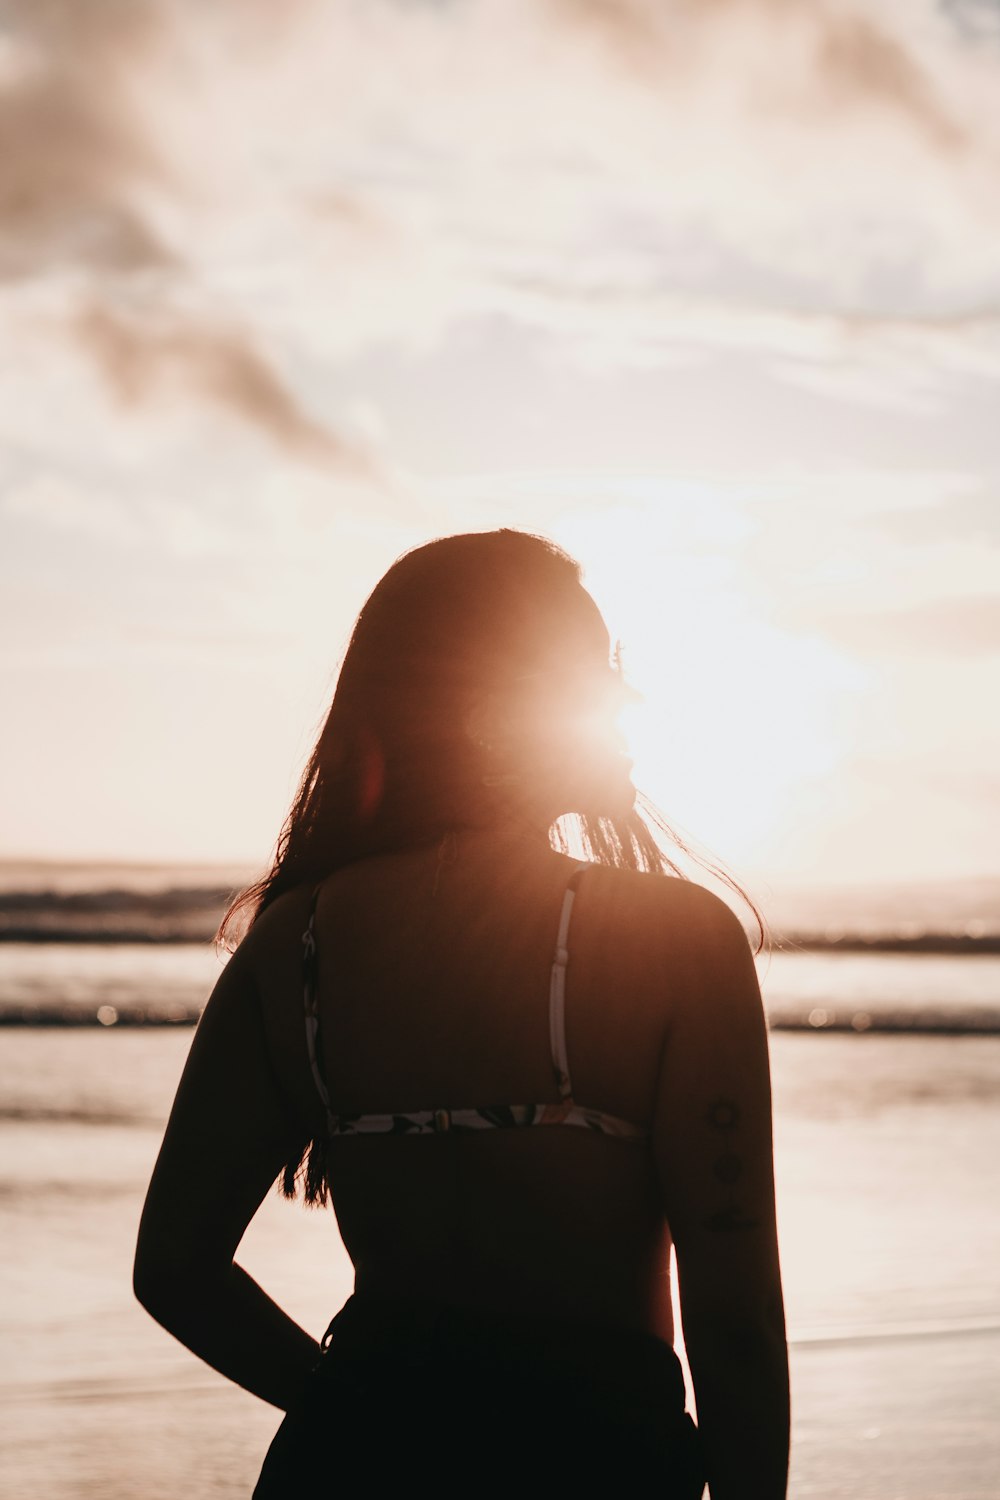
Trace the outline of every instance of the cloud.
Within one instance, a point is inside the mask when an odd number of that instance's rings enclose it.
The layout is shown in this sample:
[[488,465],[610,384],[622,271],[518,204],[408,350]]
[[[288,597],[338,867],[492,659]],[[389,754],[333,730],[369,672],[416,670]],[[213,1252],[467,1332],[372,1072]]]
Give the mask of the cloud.
[[525,275],[513,271],[498,281],[498,301],[509,315],[552,331],[594,366],[666,366],[689,363],[721,349],[741,349],[768,357],[772,373],[787,381],[846,398],[891,405],[919,405],[956,372],[1000,378],[1000,306],[978,306],[956,311],[896,314],[855,307],[775,305],[764,300],[681,293],[639,280],[628,268],[595,281],[585,265],[558,276],[537,270]]
[[549,9],[556,20],[579,32],[588,33],[599,46],[609,48],[620,63],[649,79],[663,72],[664,66],[673,62],[673,57],[666,47],[665,24],[668,18],[664,7],[654,7],[641,0],[550,0]]
[[[756,31],[757,39],[782,52],[793,38],[802,51],[805,66],[799,77],[803,94],[811,96],[812,111],[825,114],[875,107],[891,111],[937,146],[950,150],[967,143],[968,132],[944,101],[909,42],[858,9],[830,1],[803,6],[796,0],[684,0],[669,6],[658,0],[550,0],[551,14],[574,31],[588,33],[639,78],[651,83],[676,80],[676,75],[694,53],[695,72],[713,50],[727,50],[729,38]],[[759,47],[748,49],[748,66],[766,71],[765,57]]]
[[763,476],[740,491],[739,509],[749,529],[737,548],[739,576],[761,617],[796,635],[822,634],[836,647],[859,657],[911,655],[915,663],[936,651],[954,661],[957,656],[979,657],[995,648],[1000,609],[996,588],[998,548],[989,535],[995,488],[974,472],[921,467],[908,455],[883,470],[827,467],[827,472]]
[[1000,654],[1000,595],[983,594],[931,600],[906,609],[815,615],[814,620],[840,642],[866,655],[906,654],[925,658],[934,654],[967,658]]
[[904,503],[895,509],[883,508],[877,499],[859,520],[874,533],[882,533],[894,542],[908,548],[939,547],[958,541],[988,555],[991,549],[1000,550],[1000,511],[993,486],[984,483],[980,477],[933,475],[939,493],[931,504],[920,504],[919,487],[910,482],[903,487]]
[[0,279],[36,276],[58,265],[121,273],[173,264],[175,259],[140,209],[136,192],[144,185],[168,186],[168,169],[136,104],[129,78],[140,74],[157,46],[160,30],[157,9],[150,5],[133,6],[121,0],[88,0],[85,6],[69,0],[29,0],[11,7],[0,60]]
[[985,39],[989,41],[1000,41],[1000,11],[995,0],[941,0],[941,6],[961,34],[973,39]]
[[827,106],[836,109],[838,105],[873,104],[889,108],[925,134],[931,142],[949,151],[967,145],[971,134],[941,99],[923,66],[900,38],[894,36],[866,15],[823,16],[821,8],[816,7],[820,34],[816,57],[816,69],[820,86],[825,90]]
[[[6,73],[0,63],[0,206],[0,273],[39,285],[72,279],[106,312],[82,322],[82,335],[115,388],[150,403],[186,381],[189,394],[227,407],[300,455],[332,456],[330,435],[300,408],[259,349],[304,369],[333,371],[373,350],[427,350],[459,321],[507,314],[592,367],[664,366],[739,348],[764,354],[778,378],[851,400],[925,410],[956,372],[994,379],[1000,370],[997,165],[1000,137],[996,56],[965,41],[931,4],[887,4],[873,17],[852,0],[679,0],[668,6],[648,0],[474,0],[466,5],[335,7],[299,0],[276,21],[266,5],[190,7],[178,0],[22,0]],[[124,319],[136,282],[157,318]],[[82,336],[69,298],[68,333]]]
[[39,472],[23,483],[6,486],[0,496],[0,515],[7,530],[7,543],[11,546],[11,526],[31,526],[50,536],[68,532],[87,538],[102,548],[125,549],[138,546],[149,537],[141,515],[145,507],[143,502],[129,504],[120,497],[84,490],[79,481],[70,484],[63,475]]
[[79,316],[74,330],[121,401],[127,405],[148,401],[166,391],[189,396],[193,394],[222,407],[294,455],[310,462],[368,469],[359,450],[350,448],[319,422],[307,414],[282,379],[242,331],[168,319],[141,323],[94,303]]

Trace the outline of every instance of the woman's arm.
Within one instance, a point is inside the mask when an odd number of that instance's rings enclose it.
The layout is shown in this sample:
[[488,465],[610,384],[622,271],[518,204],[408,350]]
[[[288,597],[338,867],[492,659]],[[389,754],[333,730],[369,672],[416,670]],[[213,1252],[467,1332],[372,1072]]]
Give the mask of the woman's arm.
[[660,1073],[654,1138],[667,1215],[676,1247],[684,1338],[695,1388],[698,1419],[712,1500],[783,1500],[787,1485],[789,1406],[787,1353],[775,1218],[770,1083],[766,1027],[754,963],[742,927],[727,906],[708,892],[698,892],[689,932],[692,985],[671,1007]]
[[201,1018],[179,1086],[148,1192],[140,1224],[134,1272],[135,1294],[155,1319],[204,1361],[263,1399],[285,1410],[294,1401],[319,1353],[317,1342],[280,1309],[232,1259],[246,1227],[286,1160],[305,1145],[304,1129],[293,1126],[278,1091],[266,1048],[259,998],[249,963],[242,948],[224,969]]

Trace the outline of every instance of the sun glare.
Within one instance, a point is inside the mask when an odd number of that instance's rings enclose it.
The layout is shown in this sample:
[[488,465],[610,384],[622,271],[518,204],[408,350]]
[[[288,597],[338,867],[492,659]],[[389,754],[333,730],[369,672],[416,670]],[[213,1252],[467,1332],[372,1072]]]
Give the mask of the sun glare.
[[[824,653],[759,626],[754,631],[747,626],[738,647],[726,652],[715,639],[694,648],[687,642],[681,657],[667,661],[673,642],[666,632],[652,642],[652,651],[629,653],[635,667],[629,677],[643,694],[642,701],[626,705],[619,718],[634,764],[634,781],[669,818],[726,858],[756,859],[764,843],[771,847],[796,807],[803,787],[833,768],[838,750],[830,733],[822,673]],[[758,649],[755,667],[748,659],[748,647],[755,639]]]
[[821,793],[818,786],[837,764],[845,746],[855,701],[856,676],[830,645],[820,637],[790,634],[765,620],[733,561],[722,550],[705,548],[701,537],[680,537],[675,514],[665,517],[657,535],[657,516],[647,514],[638,528],[633,517],[625,534],[646,535],[650,545],[622,554],[620,516],[590,517],[585,536],[566,540],[585,565],[585,583],[601,608],[613,639],[620,636],[625,680],[641,697],[621,707],[618,719],[634,763],[633,781],[678,829],[725,861],[752,865],[777,857],[798,816],[810,813]]

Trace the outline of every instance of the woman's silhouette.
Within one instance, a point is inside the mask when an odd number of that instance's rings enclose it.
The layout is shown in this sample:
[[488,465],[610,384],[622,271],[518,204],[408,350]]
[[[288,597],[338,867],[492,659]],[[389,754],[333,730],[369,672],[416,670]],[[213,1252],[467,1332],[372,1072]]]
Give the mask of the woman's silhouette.
[[[257,1485],[258,1497],[377,1492],[382,1485],[447,1485],[452,1495],[569,1485],[581,1492],[697,1497],[707,1477],[712,1500],[785,1495],[788,1423],[787,1366],[774,1214],[768,1053],[759,990],[744,929],[723,901],[674,871],[640,817],[614,717],[624,691],[604,624],[571,559],[540,537],[502,531],[444,538],[408,553],[386,573],[359,615],[330,711],[266,878],[233,903],[222,933],[250,925],[214,990],[195,1036],[145,1203],[135,1267],[136,1295],[159,1321],[213,1367],[286,1412]],[[355,1292],[319,1346],[232,1260],[245,1228],[276,1176],[288,1195],[332,1204],[356,1272]],[[681,1370],[674,1355],[669,1260],[676,1245],[680,1299],[700,1430],[685,1413]],[[548,831],[562,815],[578,815],[587,864],[553,848]]]

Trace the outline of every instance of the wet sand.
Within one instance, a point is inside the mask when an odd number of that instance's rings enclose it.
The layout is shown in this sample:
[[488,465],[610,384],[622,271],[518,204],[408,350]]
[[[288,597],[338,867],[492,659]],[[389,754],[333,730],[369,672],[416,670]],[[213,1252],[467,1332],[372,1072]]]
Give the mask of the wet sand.
[[[1000,1040],[779,1035],[773,1039],[778,1189],[792,1359],[794,1436],[791,1496],[831,1500],[996,1500],[1000,1458],[1000,1221],[995,1205],[996,1162],[1000,1157]],[[27,1031],[8,1033],[0,1074],[5,1101],[0,1222],[7,1262],[0,1303],[4,1355],[0,1399],[0,1495],[65,1500],[174,1500],[180,1494],[227,1500],[248,1496],[279,1414],[215,1376],[155,1326],[130,1296],[130,1264],[139,1204],[189,1033],[75,1033],[58,1041]],[[331,1215],[294,1209],[273,1197],[266,1202],[245,1239],[240,1259],[303,1324],[318,1335],[350,1290],[350,1270]]]

